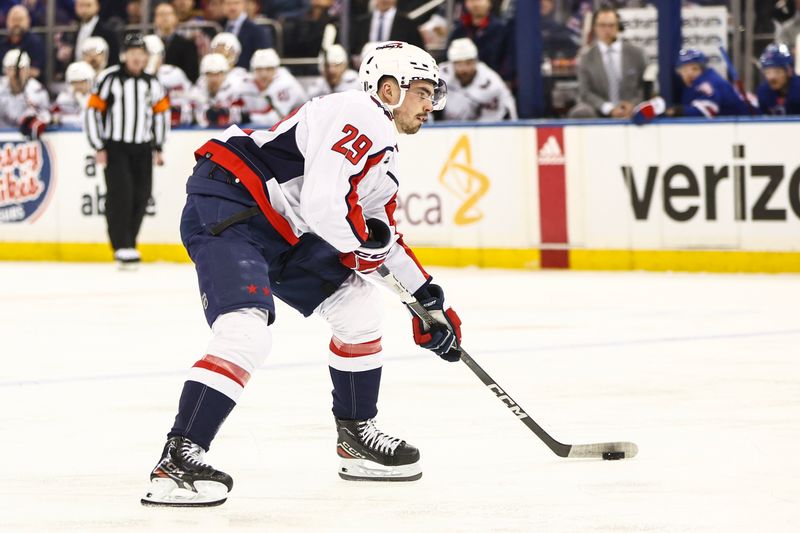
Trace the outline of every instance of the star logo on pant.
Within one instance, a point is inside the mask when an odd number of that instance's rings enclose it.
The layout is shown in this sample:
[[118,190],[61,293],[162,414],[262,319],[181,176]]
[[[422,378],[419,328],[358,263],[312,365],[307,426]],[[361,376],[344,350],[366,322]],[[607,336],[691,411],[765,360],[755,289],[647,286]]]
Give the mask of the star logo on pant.
[[258,289],[256,285],[252,284],[251,284],[247,286],[248,293],[251,294],[256,294],[256,293]]

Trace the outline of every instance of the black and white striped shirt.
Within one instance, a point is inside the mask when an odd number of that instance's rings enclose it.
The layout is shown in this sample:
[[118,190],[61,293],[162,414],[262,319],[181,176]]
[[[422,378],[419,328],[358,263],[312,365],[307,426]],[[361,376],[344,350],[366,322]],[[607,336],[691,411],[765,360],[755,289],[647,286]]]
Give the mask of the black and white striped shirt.
[[161,84],[155,77],[144,73],[138,76],[130,76],[121,65],[115,65],[101,72],[96,82],[94,90],[89,99],[86,117],[86,130],[90,144],[96,150],[102,150],[108,141],[135,144],[152,144],[155,150],[160,150],[170,125],[170,106],[169,101]]

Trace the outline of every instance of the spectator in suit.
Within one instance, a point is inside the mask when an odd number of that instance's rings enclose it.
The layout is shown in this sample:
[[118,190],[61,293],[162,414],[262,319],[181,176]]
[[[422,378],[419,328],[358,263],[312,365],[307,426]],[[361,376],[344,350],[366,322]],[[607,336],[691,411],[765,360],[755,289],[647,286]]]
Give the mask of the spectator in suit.
[[397,0],[375,0],[373,11],[356,18],[352,26],[350,45],[352,50],[359,51],[368,42],[378,42],[392,40],[404,41],[419,47],[423,47],[422,37],[418,29],[418,24],[410,19],[404,14],[397,11]]
[[100,9],[99,0],[75,0],[75,11],[79,25],[77,33],[72,39],[62,39],[57,54],[57,59],[65,66],[72,62],[81,60],[80,51],[84,40],[93,36],[102,37],[109,46],[109,65],[119,64],[119,45],[116,33],[101,22],[98,14]]
[[507,81],[512,79],[514,70],[512,42],[513,38],[513,32],[509,32],[505,24],[502,20],[491,13],[492,7],[492,0],[465,0],[465,7],[466,11],[455,25],[450,37],[449,42],[459,38],[468,38],[477,46],[479,53],[479,59]]
[[202,12],[196,8],[194,0],[172,0],[171,3],[175,11],[179,23],[183,23],[201,19]]
[[247,17],[244,0],[224,0],[223,5],[223,9],[226,20],[225,28],[227,32],[233,33],[239,40],[242,50],[236,65],[248,69],[253,52],[259,49],[273,48],[272,36],[265,27],[259,26]]
[[579,88],[578,103],[569,112],[569,118],[592,118],[596,117],[631,118],[635,106],[644,100],[644,83],[643,76],[646,65],[646,60],[643,50],[618,38],[621,27],[621,20],[618,13],[611,7],[603,7],[594,12],[592,25],[596,43],[579,57],[578,76]]
[[155,33],[164,42],[165,52],[164,64],[178,66],[194,84],[199,75],[199,61],[197,48],[193,42],[176,33],[178,19],[174,8],[170,3],[162,2],[156,6],[154,17]]
[[31,22],[29,14],[26,8],[20,5],[16,5],[9,10],[6,19],[6,28],[9,34],[0,41],[0,57],[4,57],[7,52],[12,49],[20,49],[26,52],[30,58],[30,63],[29,72],[32,77],[38,78],[44,65],[43,64],[45,56],[44,45],[42,38],[38,35],[29,32]]

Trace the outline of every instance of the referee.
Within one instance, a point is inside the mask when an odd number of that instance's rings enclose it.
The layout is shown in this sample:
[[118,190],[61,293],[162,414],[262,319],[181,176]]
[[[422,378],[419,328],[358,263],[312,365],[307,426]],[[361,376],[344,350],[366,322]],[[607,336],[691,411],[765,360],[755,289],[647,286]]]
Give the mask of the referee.
[[89,99],[85,127],[90,144],[96,151],[96,162],[105,167],[106,197],[105,212],[110,240],[115,258],[121,267],[134,266],[141,260],[135,243],[151,193],[153,163],[163,165],[162,148],[170,123],[169,116],[170,104],[162,86],[156,78],[144,72],[148,59],[143,35],[136,33],[126,35],[123,45],[124,61],[101,72],[96,81],[95,88]]

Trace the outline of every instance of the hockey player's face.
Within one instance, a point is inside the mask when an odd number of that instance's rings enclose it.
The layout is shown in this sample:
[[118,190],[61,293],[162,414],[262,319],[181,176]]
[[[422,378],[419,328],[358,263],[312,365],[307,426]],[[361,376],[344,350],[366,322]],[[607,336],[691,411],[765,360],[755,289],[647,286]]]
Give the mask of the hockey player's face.
[[770,88],[774,91],[782,91],[787,86],[789,79],[789,74],[788,69],[773,67],[763,69],[764,76]]
[[103,53],[86,52],[82,55],[82,59],[90,64],[96,72],[98,72],[104,69],[107,63],[107,54]]
[[459,61],[453,62],[454,71],[457,78],[463,87],[464,86],[469,85],[475,77],[477,70],[477,60],[467,60],[465,61]]
[[275,76],[277,69],[273,67],[267,68],[258,68],[254,70],[254,75],[260,87],[265,87],[269,86],[272,82]]
[[222,72],[216,72],[214,73],[208,73],[204,76],[206,76],[207,87],[210,93],[214,95],[218,92],[224,81],[226,77],[226,73]]
[[343,76],[347,68],[347,63],[341,63],[339,64],[329,64],[327,67],[325,76],[326,80],[331,87],[335,87],[340,83]]
[[415,134],[427,120],[429,113],[433,111],[433,105],[432,100],[434,88],[432,82],[420,81],[413,81],[406,94],[402,104],[394,112],[394,116],[397,128],[401,132],[407,134]]
[[688,63],[678,68],[678,73],[682,80],[684,84],[689,88],[695,80],[703,73],[704,69],[703,65],[696,63]]
[[73,90],[76,94],[88,94],[91,89],[91,81],[87,80],[81,80],[83,81],[71,82],[70,84]]

